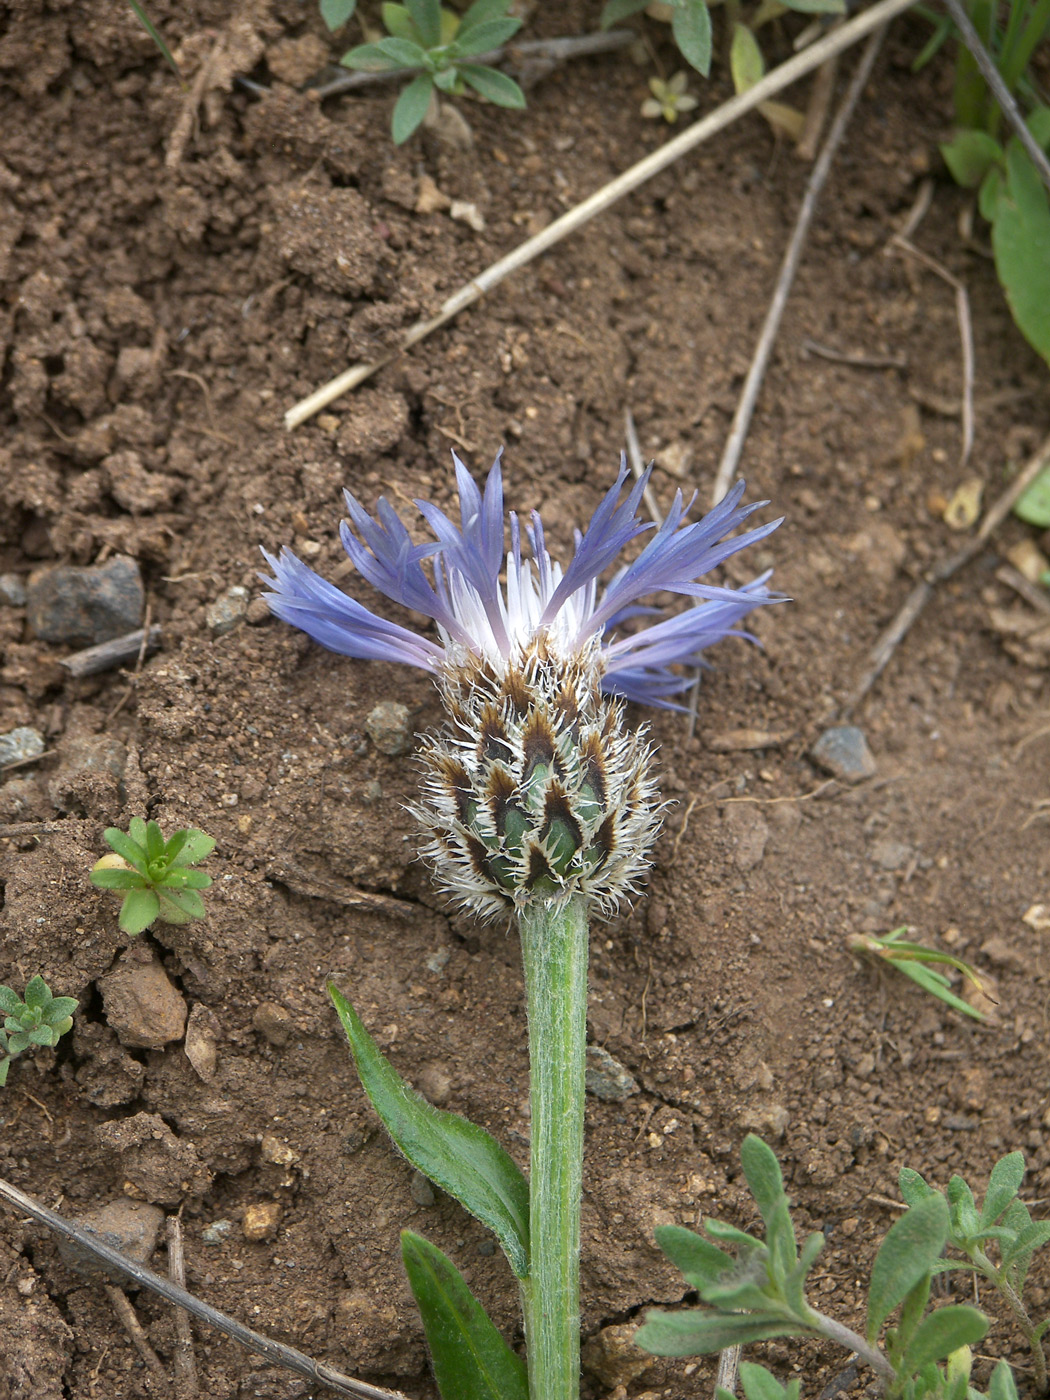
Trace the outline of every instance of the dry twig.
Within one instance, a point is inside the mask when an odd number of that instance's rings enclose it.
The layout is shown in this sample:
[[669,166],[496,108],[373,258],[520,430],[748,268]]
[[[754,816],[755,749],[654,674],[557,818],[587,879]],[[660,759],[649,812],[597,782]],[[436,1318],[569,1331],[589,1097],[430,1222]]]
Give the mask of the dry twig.
[[139,1286],[146,1288],[269,1360],[353,1400],[407,1400],[403,1393],[386,1390],[349,1377],[293,1348],[258,1333],[200,1300],[186,1290],[127,1257],[96,1234],[79,1226],[44,1206],[0,1177],[0,1199],[74,1243],[109,1267],[123,1274]]
[[937,585],[947,580],[978,554],[1026,489],[1050,463],[1050,438],[1047,438],[1015,480],[990,509],[974,537],[956,553],[936,567],[914,588],[897,615],[881,635],[872,651],[869,667],[844,707],[843,716],[847,717],[868,694],[886,667],[898,646],[919,616],[932,596]]
[[884,25],[872,33],[811,174],[793,232],[782,262],[780,273],[738,405],[712,489],[712,505],[717,505],[726,494],[736,473],[754,409],[761,387],[819,197],[856,104],[869,77],[886,33]]
[[132,1305],[120,1287],[106,1282],[103,1287],[120,1321],[147,1368],[159,1393],[166,1398],[171,1394],[170,1382],[162,1363],[153,1348]]
[[[182,1307],[175,1308],[176,1345],[174,1355],[174,1367],[176,1400],[199,1400],[199,1389],[192,1331],[189,1315]],[[179,1215],[168,1216],[166,1229],[170,1280],[179,1287],[184,1288],[186,1283],[182,1224]]]
[[285,427],[291,430],[370,377],[405,350],[418,343],[530,261],[721,130],[808,73],[834,55],[850,47],[910,7],[914,0],[880,0],[866,11],[778,67],[745,92],[735,96],[640,161],[463,286],[443,304],[438,314],[411,327],[397,348],[377,361],[352,367],[293,406],[285,415]]

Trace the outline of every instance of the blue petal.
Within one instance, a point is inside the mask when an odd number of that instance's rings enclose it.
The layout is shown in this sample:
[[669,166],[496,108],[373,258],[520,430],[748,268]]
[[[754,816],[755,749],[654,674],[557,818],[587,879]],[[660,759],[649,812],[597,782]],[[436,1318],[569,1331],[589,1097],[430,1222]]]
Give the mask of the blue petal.
[[278,559],[263,549],[263,554],[275,577],[260,575],[274,590],[263,595],[271,611],[278,617],[305,632],[328,649],[354,658],[384,660],[409,664],[433,672],[444,662],[444,649],[421,636],[373,613],[324,579],[287,549],[283,549]]

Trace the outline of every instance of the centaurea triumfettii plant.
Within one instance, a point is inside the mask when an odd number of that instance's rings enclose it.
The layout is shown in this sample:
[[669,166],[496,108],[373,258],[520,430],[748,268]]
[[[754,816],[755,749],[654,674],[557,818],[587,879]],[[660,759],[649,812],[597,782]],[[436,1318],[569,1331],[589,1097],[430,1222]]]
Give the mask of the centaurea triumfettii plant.
[[[529,1382],[445,1256],[415,1236],[403,1235],[406,1267],[423,1316],[442,1393],[477,1400],[576,1400],[579,1383],[579,1212],[582,1175],[588,923],[592,910],[606,915],[639,886],[661,820],[647,732],[626,726],[624,700],[672,707],[709,645],[740,632],[739,623],[755,608],[773,601],[765,575],[737,590],[697,579],[776,528],[779,520],[732,534],[759,506],[741,506],[742,482],[705,518],[690,524],[680,492],[659,527],[637,518],[648,474],[628,488],[625,465],[593,515],[565,569],[550,556],[537,512],[525,527],[510,513],[508,552],[499,457],[481,490],[454,456],[460,500],[459,526],[430,502],[416,503],[434,538],[419,545],[384,498],[372,517],[349,492],[341,542],[360,574],[386,597],[435,620],[437,640],[385,620],[328,583],[288,551],[266,558],[273,572],[271,610],[336,653],[412,664],[434,675],[449,719],[444,731],[423,741],[423,799],[414,810],[423,831],[423,848],[444,891],[481,918],[514,917],[521,934],[530,1038],[531,1129],[529,1182],[491,1137],[454,1115],[437,1111],[409,1089],[378,1053],[349,1003],[331,989],[366,1090],[403,1154],[495,1231],[522,1285]],[[687,595],[699,605],[671,614],[642,602],[664,593]],[[631,562],[616,564],[626,546],[652,531]]]

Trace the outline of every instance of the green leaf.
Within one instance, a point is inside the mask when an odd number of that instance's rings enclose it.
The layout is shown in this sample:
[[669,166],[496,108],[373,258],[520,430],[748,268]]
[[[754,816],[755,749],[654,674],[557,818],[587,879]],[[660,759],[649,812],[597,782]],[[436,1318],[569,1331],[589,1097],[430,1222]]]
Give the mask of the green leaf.
[[746,1400],[792,1400],[793,1395],[797,1395],[800,1384],[799,1380],[792,1381],[786,1388],[763,1366],[750,1362],[742,1361],[739,1366],[739,1376]]
[[216,845],[216,839],[198,829],[192,828],[175,835],[183,835],[186,839],[175,855],[172,864],[180,868],[198,864],[212,852]]
[[440,1394],[448,1400],[529,1400],[526,1367],[519,1357],[511,1350],[474,1297],[452,1262],[435,1246],[406,1229],[401,1233],[402,1255],[409,1282],[422,1317]]
[[622,20],[645,9],[650,0],[607,0],[600,18],[600,28],[605,31]]
[[344,1029],[365,1091],[398,1148],[418,1170],[458,1201],[496,1235],[519,1279],[529,1275],[529,1186],[517,1165],[488,1133],[456,1114],[436,1109],[408,1086],[380,1053],[353,1008],[331,982],[327,987]]
[[772,1313],[726,1314],[697,1310],[669,1313],[656,1310],[647,1313],[645,1323],[634,1335],[635,1344],[653,1355],[682,1357],[709,1354],[729,1347],[780,1336],[797,1336],[812,1335],[810,1330]]
[[950,1208],[951,1234],[958,1239],[972,1239],[980,1231],[980,1219],[972,1191],[964,1179],[957,1175],[953,1175],[948,1184],[946,1195]]
[[729,1224],[712,1218],[705,1218],[703,1224],[705,1231],[714,1238],[729,1244],[734,1244],[748,1251],[763,1247],[763,1243],[760,1239]]
[[989,1329],[989,1319],[977,1309],[966,1305],[947,1305],[931,1313],[924,1318],[907,1347],[900,1370],[903,1375],[913,1375],[928,1363],[942,1360],[960,1347],[974,1345],[983,1338]]
[[482,65],[467,64],[459,66],[458,70],[463,79],[476,91],[491,102],[501,107],[522,110],[526,104],[525,95],[517,83],[510,77],[490,67]]
[[712,31],[710,15],[705,0],[683,0],[675,9],[672,20],[672,31],[680,52],[689,63],[706,77],[709,73],[712,49]]
[[409,13],[423,47],[427,49],[438,47],[442,42],[442,21],[440,0],[405,0],[405,6]]
[[958,133],[953,140],[940,146],[941,153],[956,183],[965,188],[974,189],[980,185],[989,169],[1003,160],[1003,150],[998,141],[986,132],[979,130],[966,130]]
[[157,894],[151,889],[133,890],[125,895],[119,917],[119,925],[127,934],[136,935],[142,932],[156,920],[160,912],[160,904]]
[[199,894],[193,889],[173,890],[161,888],[157,892],[159,911],[158,916],[163,922],[174,925],[182,925],[205,916],[205,907]]
[[1001,1245],[1001,1254],[1003,1265],[1011,1264],[1025,1255],[1030,1255],[1037,1249],[1050,1242],[1050,1221],[1032,1222],[1027,1229],[1016,1235],[1010,1245]]
[[132,835],[128,835],[116,828],[106,828],[103,834],[106,841],[114,851],[130,864],[144,874],[148,859],[144,845],[134,837],[136,822],[142,829],[143,841],[145,837],[145,825],[140,818],[133,818],[131,822]]
[[457,39],[463,37],[477,26],[488,21],[506,19],[510,0],[476,0],[463,15],[456,32]]
[[453,45],[457,55],[467,57],[498,49],[510,39],[521,26],[521,21],[516,19],[488,20],[475,26],[465,35],[458,33]]
[[341,65],[354,69],[372,72],[410,70],[422,67],[425,57],[424,49],[411,41],[391,37],[377,42],[357,46],[346,53],[340,60]]
[[165,842],[159,824],[151,820],[146,823],[145,836],[145,848],[148,861],[152,862],[162,860],[165,854]]
[[419,37],[409,12],[405,5],[392,3],[388,1],[381,6],[381,17],[386,28],[391,36],[405,39],[417,43]]
[[1014,1376],[1009,1364],[1004,1360],[1000,1360],[993,1371],[990,1379],[988,1393],[988,1400],[1018,1400],[1018,1393]]
[[1023,147],[1014,138],[1008,143],[1006,155],[1007,174],[999,189],[992,232],[992,244],[998,276],[1006,294],[1015,323],[1035,350],[1050,364],[1050,266],[1050,203],[1047,192]]
[[874,1342],[884,1321],[929,1271],[947,1243],[949,1224],[949,1210],[947,1202],[939,1192],[914,1205],[890,1228],[874,1261],[870,1280],[867,1331],[868,1341]]
[[0,1010],[9,1015],[14,1015],[21,1011],[23,1004],[22,999],[9,987],[0,985]]
[[49,1025],[55,1026],[61,1021],[72,1016],[78,1008],[79,1004],[77,999],[70,997],[54,997],[45,1011]]
[[730,54],[730,68],[736,94],[745,92],[752,87],[765,75],[765,63],[755,36],[747,26],[737,23],[734,28]]
[[992,1170],[980,1214],[981,1225],[992,1225],[1017,1195],[1025,1175],[1025,1160],[1022,1152],[1016,1150],[998,1160]]
[[801,13],[810,14],[843,14],[846,10],[845,0],[781,0],[787,9]]
[[51,1000],[51,993],[46,983],[41,975],[37,974],[30,980],[25,989],[24,999],[25,1005],[34,1010],[43,1009]]
[[0,1061],[0,1088],[6,1084],[11,1060],[10,1056],[4,1056]]
[[30,1042],[30,1035],[26,1032],[18,1032],[9,1036],[8,1043],[8,1051],[12,1057],[21,1054],[28,1046]]
[[718,1283],[722,1275],[734,1267],[733,1257],[684,1226],[658,1226],[654,1232],[656,1244],[681,1273],[690,1286],[702,1293],[708,1287]]
[[1040,105],[1033,109],[1026,119],[1026,123],[1033,137],[1038,145],[1045,150],[1050,149],[1050,107]]
[[169,870],[157,883],[157,887],[170,890],[193,889],[205,889],[210,887],[213,882],[211,876],[202,871],[175,867]]
[[748,1134],[741,1146],[741,1162],[746,1181],[768,1229],[777,1212],[786,1200],[781,1169],[775,1154],[769,1146],[755,1134]]
[[139,0],[129,0],[130,6],[169,66],[181,82],[182,75],[175,60],[163,38],[154,25],[145,9]]
[[1015,514],[1025,522],[1041,528],[1050,528],[1050,466],[1047,466],[1036,478],[1021,495],[1014,507]]
[[141,873],[134,869],[104,868],[100,869],[93,869],[90,875],[90,882],[98,889],[132,890],[148,888],[150,883]]
[[444,93],[453,94],[461,93],[463,89],[457,68],[451,65],[445,68],[433,70],[431,75],[435,86]]
[[344,26],[351,19],[356,8],[356,0],[320,0],[320,14],[329,31],[333,32]]
[[51,1046],[57,1043],[58,1038],[51,1027],[45,1026],[39,1026],[27,1032],[29,1043],[40,1046]]
[[433,78],[429,73],[423,73],[416,77],[401,93],[395,106],[391,123],[392,136],[396,145],[401,145],[418,129],[425,117],[429,106],[433,89]]
[[954,26],[950,17],[946,15],[937,20],[923,7],[923,17],[934,23],[934,33],[912,63],[911,72],[917,73],[930,62],[943,45],[948,37],[953,33]]

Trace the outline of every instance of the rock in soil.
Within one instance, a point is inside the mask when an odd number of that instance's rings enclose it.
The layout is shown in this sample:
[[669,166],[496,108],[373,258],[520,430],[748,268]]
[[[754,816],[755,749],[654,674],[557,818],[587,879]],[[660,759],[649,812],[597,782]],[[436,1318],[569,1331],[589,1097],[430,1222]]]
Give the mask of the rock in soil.
[[228,634],[244,621],[248,607],[248,590],[238,584],[229,588],[206,609],[206,619],[209,630],[214,637],[220,637]]
[[147,954],[148,961],[140,961],[136,947],[123,956],[114,971],[99,979],[107,1022],[124,1046],[159,1048],[182,1037],[186,1026],[187,1012],[185,1001],[171,982],[159,961]]
[[858,783],[875,775],[877,766],[862,730],[854,726],[837,726],[825,730],[811,750],[811,755],[816,764],[832,776],[849,783]]
[[150,1201],[170,1206],[178,1205],[185,1196],[199,1197],[209,1189],[213,1181],[212,1173],[204,1166],[194,1145],[178,1137],[159,1115],[142,1112],[122,1121],[100,1124],[96,1130],[97,1139],[105,1151],[119,1157],[125,1193]]
[[41,641],[74,645],[93,645],[118,637],[140,626],[144,602],[144,590],[138,562],[119,555],[104,565],[81,568],[64,566],[34,572],[30,577],[27,592],[27,618],[33,634]]
[[398,756],[408,752],[411,746],[412,734],[409,709],[404,705],[393,701],[382,701],[372,709],[365,722],[365,730],[379,751],[390,756]]
[[605,1102],[620,1102],[640,1092],[639,1085],[627,1069],[601,1046],[588,1046],[586,1053],[586,1092]]
[[43,737],[37,730],[30,727],[23,726],[0,735],[0,769],[38,757],[44,752],[45,744]]
[[0,1337],[4,1338],[0,1351],[0,1395],[7,1400],[62,1400],[68,1394],[63,1379],[72,1357],[73,1333],[48,1295],[38,1276],[23,1258],[7,1247],[0,1247],[0,1272],[5,1283],[0,1289]]
[[0,574],[0,603],[13,607],[20,607],[25,606],[27,598],[26,588],[22,576],[12,573]]
[[[143,1202],[122,1198],[96,1209],[85,1213],[76,1220],[80,1226],[100,1236],[103,1243],[119,1250],[135,1262],[146,1264],[155,1249],[164,1220],[164,1212],[157,1206]],[[108,1273],[91,1252],[71,1241],[58,1237],[59,1253],[66,1264],[76,1272],[84,1274]],[[125,1276],[114,1272],[111,1276],[113,1282],[121,1282]]]

